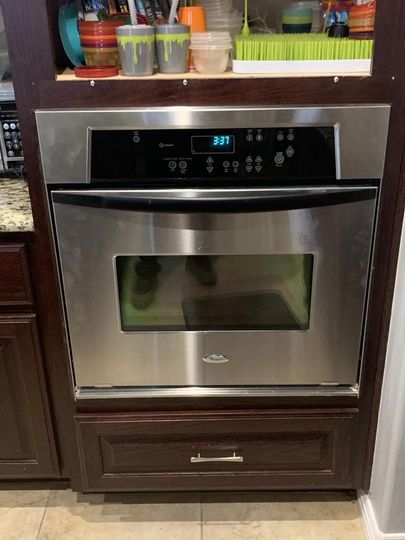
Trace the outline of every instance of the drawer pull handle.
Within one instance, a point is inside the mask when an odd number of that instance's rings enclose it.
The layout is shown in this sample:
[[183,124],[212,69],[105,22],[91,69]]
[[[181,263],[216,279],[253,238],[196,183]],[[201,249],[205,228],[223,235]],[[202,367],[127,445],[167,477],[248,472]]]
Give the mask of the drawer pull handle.
[[190,462],[193,463],[198,463],[221,462],[238,462],[240,463],[244,461],[244,460],[243,456],[237,456],[235,451],[232,456],[222,457],[202,457],[200,453],[197,454],[197,457],[194,456],[190,458]]

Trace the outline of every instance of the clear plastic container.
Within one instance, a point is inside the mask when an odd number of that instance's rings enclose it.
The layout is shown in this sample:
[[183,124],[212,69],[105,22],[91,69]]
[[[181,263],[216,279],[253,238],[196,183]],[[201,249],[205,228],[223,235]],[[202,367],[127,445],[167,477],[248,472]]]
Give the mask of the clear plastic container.
[[192,44],[201,43],[208,45],[215,45],[219,42],[226,41],[230,42],[230,36],[228,32],[193,32],[191,38]]
[[198,3],[205,8],[206,14],[207,27],[209,31],[220,31],[227,32],[233,36],[240,33],[243,23],[243,13],[235,7],[233,0],[198,0]]
[[231,47],[227,48],[215,48],[207,49],[209,48],[193,49],[193,54],[195,66],[198,72],[203,73],[220,73],[225,72],[228,67]]

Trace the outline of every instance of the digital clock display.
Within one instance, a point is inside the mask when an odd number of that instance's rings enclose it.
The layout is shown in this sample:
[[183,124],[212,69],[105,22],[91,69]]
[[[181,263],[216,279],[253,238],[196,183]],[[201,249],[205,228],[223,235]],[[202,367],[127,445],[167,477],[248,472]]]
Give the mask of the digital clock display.
[[212,144],[213,147],[230,148],[228,147],[232,144],[231,141],[231,136],[227,135],[218,135],[213,137]]
[[201,136],[192,136],[191,140],[192,154],[209,154],[213,153],[232,154],[235,152],[235,136],[226,134],[215,134],[217,135]]

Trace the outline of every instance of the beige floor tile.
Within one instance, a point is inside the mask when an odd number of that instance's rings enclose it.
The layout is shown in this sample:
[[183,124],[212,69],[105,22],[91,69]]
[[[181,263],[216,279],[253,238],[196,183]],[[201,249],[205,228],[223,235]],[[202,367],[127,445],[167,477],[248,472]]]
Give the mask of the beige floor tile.
[[262,539],[281,540],[366,540],[356,502],[341,495],[331,494],[313,496],[301,493],[299,494],[276,494],[272,496],[265,502],[251,502],[247,501],[235,502],[204,502],[202,514],[203,518],[203,540],[257,540]]
[[8,489],[9,486],[0,484],[0,540],[35,540],[37,536],[44,513],[49,494],[49,489],[37,489],[29,490],[28,486],[18,490],[12,488]]
[[155,504],[150,503],[140,504],[141,496],[121,495],[79,495],[67,490],[51,492],[45,515],[39,536],[39,540],[123,540],[162,540],[200,540],[201,536],[200,511],[200,504],[195,502],[176,504],[163,503]]

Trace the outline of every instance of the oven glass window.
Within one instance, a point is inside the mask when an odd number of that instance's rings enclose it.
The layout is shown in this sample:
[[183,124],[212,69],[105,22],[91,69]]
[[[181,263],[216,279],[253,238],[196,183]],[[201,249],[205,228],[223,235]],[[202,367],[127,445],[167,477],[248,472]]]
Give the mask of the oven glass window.
[[213,330],[305,330],[309,328],[313,263],[313,254],[294,254],[290,255],[222,255],[188,256],[116,256],[116,266],[122,330],[126,332],[146,331]]

